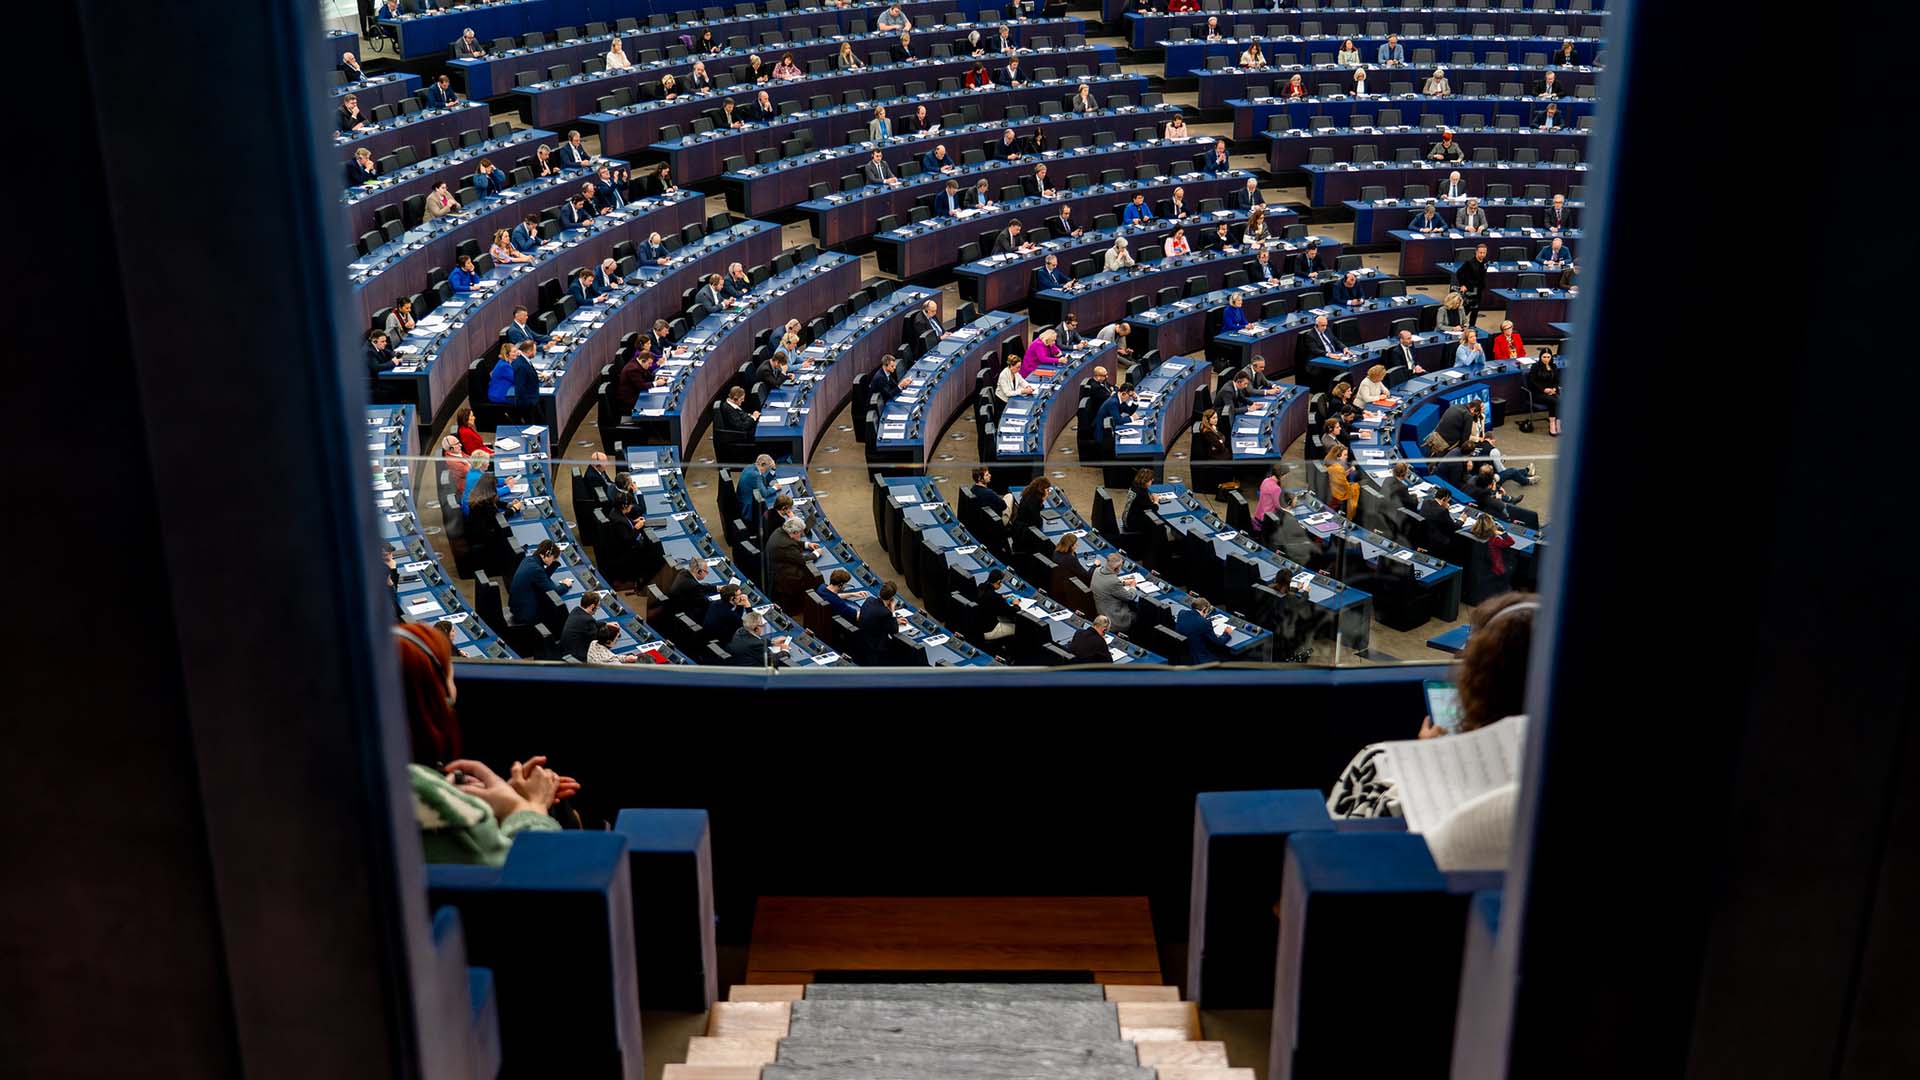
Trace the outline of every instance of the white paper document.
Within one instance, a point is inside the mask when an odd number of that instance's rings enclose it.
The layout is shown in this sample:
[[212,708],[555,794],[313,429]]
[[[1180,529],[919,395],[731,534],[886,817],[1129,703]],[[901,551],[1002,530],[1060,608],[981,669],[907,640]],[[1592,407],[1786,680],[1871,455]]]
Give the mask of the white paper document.
[[1458,806],[1489,791],[1515,781],[1519,772],[1519,760],[1526,729],[1524,717],[1511,717],[1477,730],[1435,738],[1398,741],[1385,744],[1386,760],[1381,763],[1381,774],[1397,777],[1400,806],[1410,832],[1421,833],[1433,828]]

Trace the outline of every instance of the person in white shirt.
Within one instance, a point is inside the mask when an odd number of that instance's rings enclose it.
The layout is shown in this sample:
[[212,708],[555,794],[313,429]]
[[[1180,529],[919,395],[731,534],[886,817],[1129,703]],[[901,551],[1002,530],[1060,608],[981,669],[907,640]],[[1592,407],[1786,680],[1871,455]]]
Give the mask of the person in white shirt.
[[1126,239],[1122,237],[1115,237],[1113,244],[1105,255],[1104,266],[1105,270],[1110,271],[1131,267],[1135,265],[1136,261],[1130,253]]
[[1386,366],[1374,363],[1366,372],[1356,391],[1356,399],[1362,405],[1369,405],[1389,395],[1384,381],[1387,374]]
[[1028,396],[1035,393],[1035,388],[1019,373],[1022,357],[1018,354],[1009,354],[1006,358],[1005,365],[998,378],[995,395],[1004,404],[1015,396]]
[[605,58],[605,66],[607,70],[624,70],[633,67],[632,62],[625,52],[621,39],[614,37]]

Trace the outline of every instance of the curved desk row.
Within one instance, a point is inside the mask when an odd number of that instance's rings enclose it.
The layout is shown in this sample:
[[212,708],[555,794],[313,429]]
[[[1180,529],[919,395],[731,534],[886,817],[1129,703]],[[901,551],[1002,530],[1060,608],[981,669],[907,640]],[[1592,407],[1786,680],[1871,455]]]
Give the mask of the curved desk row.
[[[356,81],[338,83],[329,89],[330,96],[337,104],[350,94],[356,97],[363,112],[369,114],[379,106],[396,104],[421,90],[421,80],[418,75],[406,72],[387,72]],[[340,52],[353,51],[353,43],[348,43]],[[330,62],[338,62],[337,54],[329,58]]]
[[1115,427],[1115,460],[1138,463],[1160,472],[1160,462],[1168,457],[1173,443],[1194,419],[1195,390],[1207,384],[1211,374],[1211,367],[1199,358],[1175,357],[1165,360],[1151,372],[1134,383],[1136,397],[1134,414]]
[[[1004,132],[1012,130],[1018,140],[1041,134],[1056,148],[1069,138],[1098,148],[1101,135],[1113,140],[1132,137],[1144,128],[1157,138],[1166,123],[1181,112],[1176,106],[1148,108],[1105,109],[1092,113],[1058,112],[1011,120],[992,120],[941,131],[896,137],[883,143],[868,141],[845,145],[820,147],[770,164],[750,166],[723,174],[729,208],[755,216],[773,213],[831,192],[847,192],[844,183],[851,177],[863,183],[851,195],[869,191],[861,172],[876,148],[902,179],[901,189],[911,186],[919,197],[939,192],[950,178],[968,192],[981,173],[990,171],[989,162],[1020,177],[1032,174],[1034,163],[1047,162],[1050,172],[1057,158],[1024,156],[1010,164],[1003,159],[1000,145]],[[923,157],[944,144],[955,171],[941,175],[921,171]],[[984,160],[963,167],[962,154],[984,152]],[[998,180],[990,175],[993,196],[999,197]],[[1068,177],[1050,178],[1056,184],[1064,184]]]
[[1311,205],[1318,207],[1333,206],[1351,199],[1364,199],[1365,188],[1375,186],[1397,191],[1412,181],[1437,186],[1446,182],[1451,172],[1458,171],[1470,189],[1498,182],[1517,189],[1532,185],[1543,185],[1550,194],[1570,195],[1572,187],[1585,187],[1588,167],[1585,163],[1514,162],[1447,164],[1424,162],[1400,163],[1378,162],[1366,165],[1305,166]]
[[[1122,555],[1122,580],[1135,588],[1140,595],[1133,605],[1139,613],[1153,608],[1157,613],[1145,620],[1150,626],[1171,628],[1180,613],[1192,610],[1188,592],[1125,554],[1091,525],[1076,511],[1057,486],[1049,491],[1041,512],[1042,524],[1038,527],[1049,550],[1070,532],[1079,540],[1075,554],[1080,574],[1088,574],[1111,554]],[[1236,660],[1270,661],[1273,633],[1218,605],[1211,622],[1216,630],[1225,630],[1229,639],[1225,646]],[[1143,638],[1141,621],[1135,623],[1130,635],[1137,639]],[[1024,489],[1012,488],[1009,493],[1018,501]],[[1172,661],[1180,663],[1186,658],[1175,654]]]
[[657,426],[682,455],[688,452],[712,405],[764,332],[791,319],[807,320],[848,297],[861,286],[860,259],[831,251],[775,275],[756,285],[738,307],[710,315],[688,331],[657,369],[667,382],[637,397],[634,415],[644,427]]
[[413,450],[414,411],[410,405],[368,407],[366,412],[376,514],[383,545],[393,555],[398,581],[392,586],[399,615],[406,621],[449,624],[456,655],[477,658],[517,658],[517,654],[477,616],[445,570],[420,521],[413,494],[412,462],[405,459]]
[[[396,367],[378,376],[380,385],[418,405],[423,432],[441,426],[441,406],[464,391],[468,367],[475,358],[493,354],[515,306],[539,307],[539,285],[544,279],[559,279],[581,267],[596,266],[622,242],[642,242],[653,229],[678,235],[680,226],[697,223],[703,200],[696,194],[672,198],[648,213],[598,221],[592,228],[565,231],[537,248],[534,263],[489,268],[480,285],[418,317],[413,331],[392,345],[396,352]],[[383,295],[388,282],[378,279],[358,292],[365,325],[371,325],[374,313],[408,291],[402,283],[393,295]],[[688,268],[676,252],[676,265],[640,269],[634,276],[653,280],[676,279]],[[662,313],[678,307],[677,288],[653,304]],[[427,267],[418,264],[419,279],[406,284],[424,285]]]
[[[777,225],[758,221],[741,223],[676,251],[673,263],[652,277],[613,290],[613,302],[583,305],[556,328],[556,340],[540,351],[534,365],[544,373],[554,372],[554,379],[541,387],[541,413],[557,434],[566,432],[596,386],[600,370],[615,357],[619,341],[627,334],[648,330],[656,319],[675,320],[681,309],[680,295],[710,273],[722,273],[732,261],[754,266],[771,259],[780,249],[780,231]],[[676,354],[661,358],[660,371],[670,375],[697,361]],[[691,352],[700,349],[692,330],[682,342]]]
[[[1572,254],[1575,244],[1584,240],[1584,233],[1575,227],[1556,234],[1552,230],[1535,227],[1493,229],[1471,236],[1456,229],[1430,233],[1401,229],[1392,230],[1388,235],[1400,245],[1402,276],[1419,276],[1454,273],[1457,263],[1471,256],[1478,244],[1487,243],[1491,257],[1517,250],[1525,253],[1521,258],[1506,260],[1515,263],[1529,261],[1557,235],[1562,238],[1564,250]],[[1512,282],[1504,281],[1492,285],[1504,285]]]
[[[790,384],[770,391],[762,403],[754,437],[761,450],[784,462],[810,463],[820,439],[840,405],[880,364],[881,358],[902,348],[906,318],[930,300],[939,300],[940,290],[906,286],[853,312],[801,352],[798,363],[790,366]],[[854,409],[864,409],[865,401],[853,401]]]
[[1489,288],[1489,307],[1502,307],[1523,338],[1557,339],[1563,336],[1554,326],[1570,319],[1578,287],[1562,288],[1556,286],[1523,289]]
[[1424,553],[1388,535],[1348,519],[1311,492],[1299,491],[1291,514],[1322,553],[1336,578],[1344,582],[1367,589],[1376,598],[1376,615],[1387,625],[1402,632],[1415,629],[1431,618],[1451,621],[1458,618],[1463,577],[1461,568],[1431,554]]
[[[333,140],[337,150],[336,166],[344,176],[344,167],[353,159],[358,149],[368,149],[376,160],[404,144],[416,147],[429,146],[434,140],[447,139],[458,143],[465,131],[479,131],[484,138],[490,122],[490,110],[483,104],[468,102],[450,109],[427,108],[415,113],[402,114],[382,123],[372,124],[358,131],[336,132]],[[371,108],[363,110],[371,120]]]
[[[587,179],[588,173],[577,172],[525,181],[498,194],[481,198],[449,214],[409,228],[402,235],[348,264],[347,275],[363,325],[370,325],[375,312],[391,305],[397,297],[425,291],[431,268],[453,269],[460,245],[470,242],[475,253],[486,253],[495,231],[517,227],[526,216],[542,217],[549,211],[558,211]],[[704,199],[697,192],[686,192],[634,201],[608,216],[616,223],[636,217],[658,218],[663,235],[670,231],[664,226],[671,220],[677,228],[703,220]]]
[[[652,95],[664,75],[671,73],[678,82],[691,75],[695,62],[703,62],[710,77],[748,65],[751,56],[760,55],[769,75],[777,58],[790,53],[799,67],[819,67],[816,76],[843,74],[829,68],[842,43],[850,43],[861,65],[869,65],[871,54],[886,54],[898,40],[898,32],[886,31],[726,49],[703,57],[685,54],[611,71],[589,72],[529,83],[511,89],[524,121],[536,127],[562,124],[598,109],[600,100],[620,90]],[[1081,25],[1079,19],[1056,19],[1017,24],[1015,42],[1024,50],[1035,38],[1080,37]],[[927,29],[914,34],[915,48],[925,51],[937,45],[953,50],[966,44],[966,35],[973,30],[989,30],[986,26],[962,24]],[[701,95],[709,98],[731,94],[751,100],[751,88],[739,81]],[[855,77],[869,70],[880,71],[914,66],[915,62],[885,64],[852,72]],[[770,81],[765,87],[772,93],[778,85],[807,85],[808,79]],[[1083,42],[1067,42],[1069,48],[1080,48]],[[933,57],[933,62],[956,59]]]
[[[1435,184],[1422,184],[1423,192],[1408,198],[1400,194],[1377,200],[1349,200],[1343,205],[1354,217],[1354,245],[1390,244],[1401,231],[1412,231],[1413,224],[1423,215],[1426,199],[1435,199],[1437,211],[1451,226],[1459,209],[1464,206],[1464,199],[1438,198]],[[1534,228],[1550,236],[1552,231],[1544,226],[1552,208],[1551,197],[1538,193],[1527,195],[1523,186],[1521,196],[1495,194],[1501,189],[1512,192],[1512,184],[1474,184],[1463,174],[1468,192],[1478,200],[1495,232],[1504,232],[1512,215],[1524,215],[1534,224],[1519,228]],[[1562,202],[1572,227],[1578,228],[1586,206],[1576,193]],[[1467,236],[1450,227],[1446,233],[1431,234],[1436,240],[1443,235],[1457,241]],[[1430,268],[1439,255],[1423,264]],[[1403,274],[1415,273],[1403,266]],[[1444,186],[1444,175],[1438,182]],[[1403,242],[1403,257],[1407,247]]]
[[[990,211],[967,211],[964,216],[936,216],[902,225],[873,237],[880,269],[909,278],[956,264],[969,244],[987,252],[993,243],[990,234],[1004,230],[1011,221],[1020,220],[1025,228],[1040,228],[1070,205],[1074,222],[1103,233],[1109,244],[1115,235],[1150,237],[1161,235],[1156,226],[1138,225],[1124,229],[1118,226],[1120,213],[1134,194],[1143,194],[1149,207],[1171,197],[1176,188],[1185,188],[1185,197],[1197,206],[1209,200],[1224,201],[1257,174],[1242,171],[1213,175],[1192,171],[1171,176],[1103,182],[1057,190],[1054,198],[1037,195],[995,205]],[[1032,276],[1031,271],[994,274],[997,294],[1017,302],[1029,294]],[[1031,258],[1035,269],[1044,261],[1045,249],[1026,255],[1016,253],[1014,258],[968,260],[977,277],[982,266],[1003,270]],[[1076,254],[1090,254],[1086,236],[1049,239]],[[1275,210],[1269,217],[1281,229],[1294,220],[1292,212]],[[1209,222],[1242,220],[1229,212],[1206,217]],[[1061,178],[1064,183],[1083,173]]]
[[694,182],[729,171],[732,157],[748,162],[768,152],[782,153],[788,140],[811,138],[810,146],[828,147],[843,144],[852,133],[866,133],[875,108],[883,105],[896,124],[914,115],[918,106],[925,105],[933,122],[946,124],[945,116],[954,115],[966,122],[964,110],[973,109],[981,120],[1004,120],[1012,109],[1026,114],[1070,101],[1074,92],[1066,88],[1084,82],[1099,102],[1120,94],[1139,102],[1149,86],[1144,77],[1135,75],[1087,77],[1070,83],[1037,82],[1018,87],[993,86],[965,91],[964,95],[926,91],[924,81],[908,83],[908,93],[838,104],[823,99],[823,107],[772,120],[747,122],[743,128],[720,127],[717,102],[705,115],[714,127],[641,146],[603,145],[603,152],[618,154],[645,151],[650,159],[664,159],[681,182]]
[[[590,59],[605,58],[611,38],[618,36],[629,59],[638,64],[653,59],[645,53],[685,53],[690,49],[683,39],[697,40],[702,31],[712,30],[722,47],[740,47],[764,40],[765,35],[825,35],[856,32],[855,21],[870,22],[887,9],[884,3],[847,8],[819,7],[730,18],[671,21],[671,13],[650,17],[646,26],[574,37],[531,47],[524,46],[493,51],[483,58],[456,58],[446,64],[452,73],[463,78],[468,95],[482,100],[504,94],[530,72],[543,79],[550,67],[562,64],[580,66]],[[952,0],[920,0],[902,5],[903,14],[960,20]]]
[[1275,632],[1274,654],[1285,657],[1314,640],[1336,640],[1342,650],[1363,651],[1369,646],[1374,609],[1373,595],[1330,576],[1307,569],[1224,522],[1209,506],[1181,483],[1153,484],[1151,492],[1166,499],[1148,512],[1167,528],[1182,552],[1181,563],[1189,582],[1205,576],[1204,590],[1223,606],[1243,612],[1251,622]]
[[[767,638],[787,636],[790,640],[781,666],[852,666],[852,662],[797,622],[767,596],[747,575],[743,574],[704,523],[688,493],[680,453],[672,447],[635,447],[627,449],[626,464],[638,487],[638,497],[650,536],[660,545],[670,565],[683,568],[693,557],[703,558],[719,582],[735,584],[748,594],[752,608],[767,617]],[[717,592],[708,596],[708,602],[719,599]]]
[[1257,357],[1265,358],[1270,373],[1277,369],[1298,372],[1303,355],[1302,338],[1312,333],[1317,317],[1324,313],[1330,320],[1330,329],[1337,325],[1345,328],[1341,336],[1366,341],[1386,336],[1399,325],[1416,332],[1433,327],[1440,309],[1440,302],[1422,293],[1383,298],[1376,297],[1356,306],[1324,306],[1292,313],[1282,318],[1214,337],[1213,342],[1223,362],[1232,367],[1243,367]]
[[[1499,123],[1501,117],[1510,117],[1520,124],[1531,124],[1535,115],[1544,109],[1545,102],[1532,96],[1428,97],[1415,94],[1357,98],[1347,95],[1286,100],[1276,97],[1240,96],[1221,102],[1234,112],[1234,141],[1256,140],[1263,131],[1274,130],[1274,118],[1280,115],[1279,129],[1310,129],[1318,117],[1333,127],[1366,127],[1391,110],[1419,118],[1422,124],[1440,123],[1464,131],[1477,131]],[[1564,124],[1577,125],[1582,119],[1596,115],[1598,102],[1590,98],[1558,98],[1559,114]]]
[[[1372,146],[1375,159],[1425,160],[1433,146],[1441,141],[1442,127],[1386,128],[1267,131],[1269,168],[1280,173],[1317,165],[1356,164],[1356,149]],[[1549,159],[1558,151],[1572,152],[1578,160],[1586,160],[1587,132],[1559,127],[1548,129],[1515,127],[1478,130],[1470,135],[1455,132],[1455,140],[1467,157],[1486,162],[1516,160],[1516,151],[1530,150]]]
[[[878,65],[850,72],[828,71],[793,80],[783,80],[750,89],[765,89],[781,114],[797,118],[851,100],[865,100],[878,85],[922,82],[943,92],[960,93],[960,81],[975,61],[971,57]],[[651,100],[613,108],[600,108],[596,99],[595,110],[581,115],[582,122],[598,126],[603,146],[624,147],[647,146],[663,138],[662,129],[673,125],[686,132],[731,95],[739,107],[755,99],[745,86],[694,94],[683,94],[671,101]],[[1106,47],[1021,53],[1022,67],[1031,70],[1036,81],[1042,68],[1052,68],[1071,77],[1076,74],[1093,75],[1101,65],[1113,63],[1112,49]],[[828,99],[815,109],[815,98]]]
[[[1530,258],[1517,260],[1501,259],[1490,259],[1486,267],[1485,288],[1524,299],[1537,294],[1537,290],[1552,284],[1556,287],[1560,277],[1572,264],[1572,248],[1564,248],[1567,258],[1564,264],[1551,264]],[[1457,274],[1463,263],[1450,260],[1437,264],[1436,269],[1447,276],[1452,284],[1457,287]],[[1538,282],[1528,283],[1527,278],[1536,278]]]
[[[1339,271],[1325,271],[1311,276],[1282,275],[1270,281],[1237,284],[1166,302],[1128,316],[1128,323],[1144,332],[1145,348],[1159,351],[1163,357],[1201,351],[1210,358],[1241,351],[1232,346],[1215,346],[1222,314],[1233,294],[1240,296],[1252,336],[1259,336],[1258,326],[1263,317],[1281,321],[1314,293],[1324,300],[1330,288],[1342,278]],[[1234,366],[1245,366],[1256,354],[1268,359],[1267,376],[1277,379],[1295,370],[1292,358],[1277,342],[1253,355],[1238,356]],[[1377,295],[1381,282],[1399,280],[1371,266],[1355,269],[1359,286],[1369,298]],[[1219,256],[1231,263],[1236,258],[1247,261],[1239,264],[1249,278],[1253,273],[1244,247]],[[1309,305],[1328,314],[1330,319],[1339,318],[1342,312],[1315,304]]]
[[[901,592],[895,605],[896,629],[890,649],[895,666],[995,666],[996,658],[972,644],[911,603]],[[810,565],[823,583],[835,569],[847,570],[855,587],[876,597],[884,580],[860,558],[854,547],[841,536],[826,517],[802,467],[787,465],[776,470],[776,482],[794,501],[795,512],[802,515],[810,525],[807,538],[822,547]]]
[[[518,157],[531,157],[539,144],[561,141],[555,133],[537,129],[521,129],[483,142],[392,169],[381,168],[381,175],[372,182],[346,187],[341,200],[348,213],[349,235],[356,238],[377,227],[383,210],[391,210],[396,217],[402,205],[410,196],[425,196],[442,180],[457,192],[466,185],[480,159],[491,157],[503,173],[510,175]],[[578,174],[583,180],[592,174],[583,171]]]
[[[550,448],[553,430],[543,425],[528,427],[503,425],[496,431],[494,467],[502,493],[503,511],[514,546],[523,554],[545,540],[552,540],[560,550],[559,563],[550,576],[551,590],[564,607],[576,607],[587,591],[598,591],[602,598],[594,616],[598,621],[615,623],[620,634],[608,648],[617,655],[640,654],[639,663],[692,663],[686,655],[665,640],[631,609],[593,565],[560,510],[555,496]],[[504,509],[508,498],[522,503],[518,511]]]
[[[1001,255],[990,255],[954,268],[961,296],[984,309],[1008,307],[1025,301],[1033,290],[1034,278],[1049,254],[1059,257],[1061,270],[1076,277],[1089,276],[1096,272],[1094,259],[1112,246],[1114,238],[1125,236],[1132,248],[1162,243],[1178,227],[1184,227],[1197,247],[1203,247],[1218,223],[1229,224],[1231,238],[1239,235],[1248,215],[1244,209],[1192,214],[1174,220],[1160,215],[1168,200],[1162,199],[1155,208],[1156,217],[1151,223],[1086,230],[1080,236],[1052,237],[1029,253],[1012,252]],[[1268,217],[1270,230],[1278,231],[1295,222],[1297,216],[1290,208],[1271,208]],[[1084,259],[1083,272],[1074,268]],[[1197,206],[1189,191],[1188,202]]]
[[1010,342],[1023,350],[1027,343],[1028,318],[997,311],[983,315],[969,325],[950,331],[906,372],[906,386],[882,406],[868,452],[869,463],[928,465],[935,460],[937,443],[953,417],[972,401],[982,368],[997,373],[1003,352]]
[[[1365,97],[1415,95],[1435,68],[1445,69],[1451,85],[1461,94],[1521,97],[1540,94],[1545,74],[1552,71],[1559,96],[1594,95],[1603,68],[1588,66],[1561,66],[1482,62],[1455,65],[1444,62],[1413,67],[1384,67],[1369,63],[1357,66],[1368,71]],[[1199,105],[1203,109],[1227,108],[1234,99],[1259,98],[1280,92],[1298,74],[1306,93],[1318,96],[1361,94],[1351,67],[1327,63],[1275,62],[1271,56],[1267,67],[1242,69],[1233,65],[1207,69],[1197,62],[1169,70],[1172,77],[1192,76],[1199,84]],[[1231,44],[1212,53],[1221,57],[1237,57],[1243,45]],[[1479,47],[1478,55],[1484,57],[1492,50],[1497,58],[1504,55],[1497,44]],[[1446,42],[1456,52],[1461,52],[1462,40]]]
[[1183,140],[1117,141],[1101,146],[1061,151],[1057,149],[1015,161],[989,161],[957,169],[953,174],[921,174],[894,185],[866,185],[801,202],[798,207],[810,216],[814,235],[826,246],[838,246],[875,233],[881,220],[889,216],[905,222],[921,199],[939,196],[948,180],[956,181],[964,193],[980,179],[988,180],[990,197],[997,201],[1006,198],[1006,188],[1019,188],[1022,179],[1032,175],[1037,164],[1047,164],[1050,181],[1071,187],[1072,176],[1085,176],[1089,185],[1105,172],[1114,171],[1113,182],[1131,178],[1155,180],[1176,174],[1198,176],[1199,160],[1211,149],[1214,139],[1200,135]]
[[[955,593],[971,601],[994,568],[1005,572],[1002,595],[1007,599],[1016,630],[1010,648],[1016,663],[1051,664],[1063,662],[1067,645],[1077,631],[1090,622],[1018,576],[963,527],[939,491],[935,477],[874,476],[874,521],[897,571],[903,575],[909,588],[949,625],[958,621],[947,609],[966,611],[952,599]],[[1111,663],[1165,663],[1167,659],[1115,634],[1107,638]]]
[[[1405,366],[1396,333],[1378,338],[1349,344],[1350,357],[1343,359],[1317,356],[1308,360],[1295,379],[1315,393],[1325,392],[1335,383],[1343,380],[1356,387],[1371,366],[1378,364],[1388,367],[1390,379],[1393,367]],[[1430,371],[1452,366],[1459,339],[1454,332],[1435,328],[1416,331],[1411,347],[1413,365]]]
[[[1496,35],[1527,37],[1537,29],[1556,44],[1566,37],[1598,37],[1605,28],[1606,12],[1532,11],[1395,6],[1382,8],[1267,11],[1250,8],[1182,13],[1130,12],[1125,16],[1125,34],[1134,50],[1146,50],[1168,42],[1175,27],[1189,31],[1188,41],[1205,38],[1208,17],[1217,17],[1220,33],[1240,38],[1259,36],[1265,40],[1300,35],[1310,36],[1316,22],[1327,28],[1323,20],[1363,19],[1371,23],[1390,19],[1392,32],[1417,36],[1434,24],[1429,20],[1470,20],[1471,24],[1489,26]],[[1347,23],[1331,22],[1336,34],[1356,39],[1356,47],[1363,29],[1379,39],[1376,29],[1357,22]],[[1378,40],[1371,51],[1362,51],[1367,58],[1377,57]],[[1411,60],[1415,52],[1409,48],[1406,53]]]
[[[1199,286],[1188,279],[1203,279],[1208,290],[1225,286],[1230,275],[1245,274],[1251,280],[1250,263],[1257,265],[1256,246],[1241,244],[1228,248],[1195,251],[1183,256],[1169,256],[1154,260],[1142,259],[1136,250],[1134,267],[1099,272],[1076,283],[1076,288],[1045,290],[1032,296],[1030,314],[1039,325],[1057,325],[1069,312],[1077,315],[1084,333],[1091,333],[1128,315],[1132,297],[1143,297],[1143,304],[1155,304],[1162,289],[1177,289],[1182,296]],[[1304,253],[1309,237],[1298,240],[1267,240],[1264,245],[1276,274],[1283,273],[1289,258]],[[1323,238],[1317,259],[1323,269],[1338,260],[1340,244]]]
[[[597,21],[646,19],[649,24],[669,25],[673,12],[655,13],[655,0],[498,0],[490,4],[468,3],[454,10],[404,14],[398,19],[380,18],[377,25],[393,32],[399,54],[406,60],[445,54],[465,29],[473,29],[481,42]],[[864,4],[838,11],[816,7],[801,8],[784,14],[797,26],[839,25],[840,16],[876,18],[886,5]],[[728,22],[727,11],[744,18],[753,17],[753,4],[728,4],[705,9],[701,26],[719,26]],[[903,13],[913,17],[955,10],[957,0],[909,0],[902,4]],[[792,28],[784,22],[779,28]]]
[[1096,366],[1105,366],[1113,377],[1118,377],[1117,345],[1090,337],[1062,355],[1060,363],[1038,368],[1027,378],[1034,393],[1015,396],[997,406],[996,429],[991,461],[1044,463],[1052,445],[1077,414],[1080,390]]

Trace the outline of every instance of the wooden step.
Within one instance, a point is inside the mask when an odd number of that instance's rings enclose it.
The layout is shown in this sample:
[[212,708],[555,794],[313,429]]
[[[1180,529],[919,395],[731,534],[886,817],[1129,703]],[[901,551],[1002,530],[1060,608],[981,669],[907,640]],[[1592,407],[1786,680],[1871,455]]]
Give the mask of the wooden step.
[[805,986],[798,984],[736,984],[729,988],[728,1001],[733,1002],[768,1002],[801,1000],[805,993]]
[[1179,1065],[1226,1067],[1229,1063],[1223,1041],[1180,1041],[1164,1040],[1160,1041],[1139,1041],[1136,1045],[1139,1063],[1144,1066],[1156,1067]]
[[1104,987],[1106,1000],[1110,1002],[1176,1002],[1180,1000],[1178,987],[1171,986],[1121,985],[1108,985]]
[[1122,1038],[1136,1041],[1195,1040],[1201,1036],[1197,1007],[1193,1002],[1120,1002],[1116,1004]]
[[666,1064],[661,1080],[759,1080],[762,1067],[755,1065]]
[[711,1010],[707,1035],[715,1037],[771,1033],[777,1036],[785,1034],[789,1027],[792,1003],[788,1001],[771,1002],[717,1002]]
[[[1256,1080],[1253,1068],[1196,1065],[1166,1065],[1156,1067],[1156,1080]],[[732,1080],[732,1078],[715,1077],[711,1080]]]
[[695,1036],[690,1038],[686,1058],[688,1064],[735,1065],[761,1065],[770,1063],[777,1057],[779,1037],[772,1033],[721,1037]]

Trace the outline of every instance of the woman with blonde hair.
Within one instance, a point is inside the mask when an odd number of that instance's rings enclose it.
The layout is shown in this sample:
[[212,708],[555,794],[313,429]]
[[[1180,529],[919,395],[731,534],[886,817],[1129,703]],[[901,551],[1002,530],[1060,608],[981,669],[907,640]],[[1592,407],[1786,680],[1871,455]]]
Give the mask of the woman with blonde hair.
[[621,38],[615,37],[611,42],[608,51],[605,56],[605,68],[609,71],[624,70],[632,67],[632,61],[625,52]]
[[488,252],[496,265],[516,263],[530,263],[534,261],[532,257],[518,251],[512,244],[509,231],[505,229],[496,229]]
[[1356,398],[1363,407],[1389,395],[1384,380],[1387,374],[1386,366],[1380,364],[1374,364],[1368,368],[1356,392]]
[[1104,268],[1109,272],[1134,266],[1136,261],[1130,253],[1126,238],[1122,236],[1116,236],[1112,245],[1105,255]]
[[1253,207],[1243,230],[1242,243],[1250,243],[1263,242],[1271,238],[1267,222],[1268,214],[1266,206],[1262,204]]

